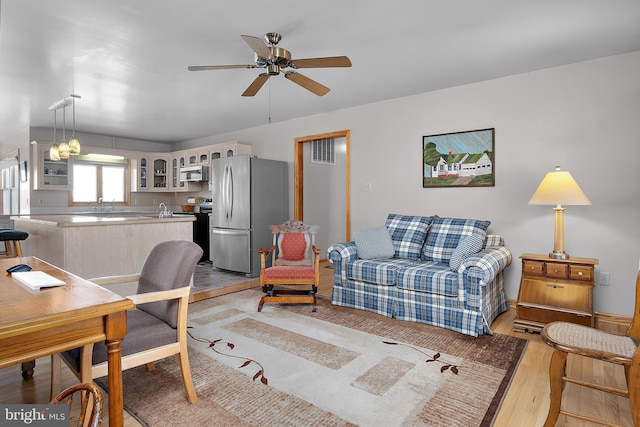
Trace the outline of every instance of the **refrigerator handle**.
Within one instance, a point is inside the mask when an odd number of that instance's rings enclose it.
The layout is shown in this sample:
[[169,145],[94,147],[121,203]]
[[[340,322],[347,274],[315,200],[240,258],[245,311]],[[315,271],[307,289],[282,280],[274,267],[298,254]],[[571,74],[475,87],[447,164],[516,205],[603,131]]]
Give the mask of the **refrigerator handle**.
[[224,169],[222,183],[221,188],[221,192],[222,200],[225,211],[224,213],[225,217],[225,221],[228,222],[228,215],[229,217],[227,198],[227,182],[228,168],[228,164],[226,164]]
[[234,201],[234,186],[233,173],[233,169],[231,165],[229,165],[229,184],[228,182],[229,198],[228,202],[229,210],[229,221],[231,221],[233,217]]

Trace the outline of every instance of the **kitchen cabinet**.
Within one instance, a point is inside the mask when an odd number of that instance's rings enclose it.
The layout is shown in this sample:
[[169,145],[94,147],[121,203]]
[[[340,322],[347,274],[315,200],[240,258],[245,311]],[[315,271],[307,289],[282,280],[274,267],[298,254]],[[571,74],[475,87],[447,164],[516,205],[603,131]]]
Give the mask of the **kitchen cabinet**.
[[513,330],[520,332],[540,332],[545,324],[554,321],[564,321],[594,327],[593,305],[593,292],[595,272],[594,266],[598,264],[598,260],[594,258],[572,257],[566,260],[552,259],[547,255],[526,253],[521,256],[522,262],[522,273],[517,305],[517,316],[513,323]]
[[223,146],[222,153],[222,157],[230,157],[247,154],[251,154],[251,145],[249,144],[237,142],[231,142],[233,143],[228,143]]
[[51,160],[50,155],[50,150],[53,144],[47,143],[34,142],[32,145],[32,153],[34,165],[33,174],[33,186],[34,190],[70,190],[72,187],[72,159],[71,155],[68,159],[61,159],[57,161]]
[[138,158],[137,177],[138,185],[137,187],[138,191],[169,191],[169,156],[152,155],[142,155]]
[[185,191],[185,183],[180,181],[179,177],[180,173],[180,168],[185,167],[186,157],[184,154],[180,154],[172,156],[171,161],[171,191]]
[[203,166],[210,166],[210,153],[209,149],[205,147],[206,148],[200,149],[198,151],[198,165]]

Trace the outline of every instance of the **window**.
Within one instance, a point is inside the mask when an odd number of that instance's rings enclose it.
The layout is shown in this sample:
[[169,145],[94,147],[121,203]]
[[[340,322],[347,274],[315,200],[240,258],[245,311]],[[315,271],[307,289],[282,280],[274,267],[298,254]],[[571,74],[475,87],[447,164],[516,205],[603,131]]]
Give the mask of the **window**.
[[101,199],[106,203],[111,203],[126,204],[129,198],[128,196],[130,191],[129,182],[126,178],[128,169],[126,160],[122,159],[98,160],[98,158],[91,156],[78,156],[73,165],[73,188],[71,198],[72,203],[97,203]]

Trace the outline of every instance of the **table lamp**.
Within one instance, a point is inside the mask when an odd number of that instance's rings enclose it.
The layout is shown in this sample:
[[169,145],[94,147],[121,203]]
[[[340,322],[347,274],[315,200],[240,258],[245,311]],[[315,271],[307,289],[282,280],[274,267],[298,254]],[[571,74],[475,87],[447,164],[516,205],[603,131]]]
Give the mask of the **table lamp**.
[[554,250],[548,256],[555,259],[568,259],[569,255],[564,250],[564,212],[566,209],[561,205],[591,205],[591,203],[572,176],[568,171],[562,171],[558,165],[554,171],[547,173],[527,204],[542,205],[554,205],[555,219]]

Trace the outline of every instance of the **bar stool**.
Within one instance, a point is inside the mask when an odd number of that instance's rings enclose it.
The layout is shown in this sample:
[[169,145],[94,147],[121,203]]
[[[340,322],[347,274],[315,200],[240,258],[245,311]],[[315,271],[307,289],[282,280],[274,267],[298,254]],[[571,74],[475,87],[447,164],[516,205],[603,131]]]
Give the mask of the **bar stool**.
[[0,258],[7,258],[22,257],[22,250],[20,242],[27,239],[29,235],[27,232],[19,230],[4,228],[0,228],[0,241],[4,243],[4,251],[0,250]]

